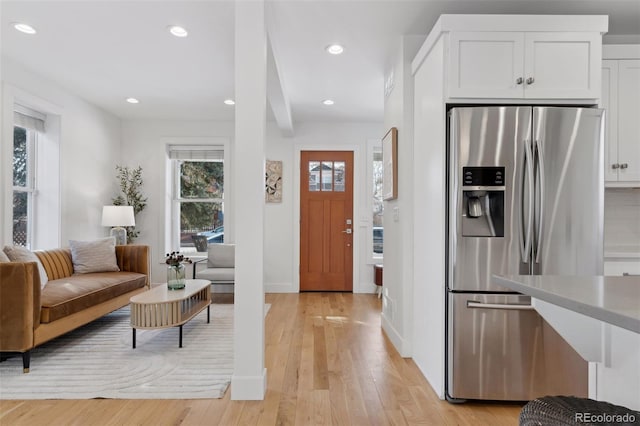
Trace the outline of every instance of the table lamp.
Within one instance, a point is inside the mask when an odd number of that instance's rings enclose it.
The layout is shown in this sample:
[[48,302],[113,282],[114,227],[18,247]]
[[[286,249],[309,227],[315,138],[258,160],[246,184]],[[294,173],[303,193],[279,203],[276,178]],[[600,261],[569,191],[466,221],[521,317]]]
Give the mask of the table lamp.
[[102,226],[111,226],[110,236],[116,237],[116,245],[126,245],[127,241],[127,234],[124,226],[135,226],[135,220],[132,206],[104,206],[102,214]]

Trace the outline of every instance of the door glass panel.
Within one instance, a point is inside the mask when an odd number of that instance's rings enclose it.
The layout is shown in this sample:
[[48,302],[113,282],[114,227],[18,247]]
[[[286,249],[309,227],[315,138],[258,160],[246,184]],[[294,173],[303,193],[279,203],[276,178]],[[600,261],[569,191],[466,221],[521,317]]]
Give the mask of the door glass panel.
[[322,191],[332,191],[333,187],[332,183],[333,179],[333,162],[329,161],[322,161]]
[[345,162],[339,161],[341,162],[334,162],[334,191],[339,192],[345,192],[345,182],[344,178],[345,174]]
[[308,163],[309,167],[309,191],[311,192],[320,190],[320,162],[316,161],[311,161]]

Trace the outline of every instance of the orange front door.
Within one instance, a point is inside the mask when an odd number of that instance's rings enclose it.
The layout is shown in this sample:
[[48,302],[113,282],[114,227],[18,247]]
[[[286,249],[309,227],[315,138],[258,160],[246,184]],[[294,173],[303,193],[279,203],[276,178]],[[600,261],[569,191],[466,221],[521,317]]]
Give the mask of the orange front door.
[[301,158],[300,255],[300,291],[353,291],[353,259],[353,151],[301,151]]

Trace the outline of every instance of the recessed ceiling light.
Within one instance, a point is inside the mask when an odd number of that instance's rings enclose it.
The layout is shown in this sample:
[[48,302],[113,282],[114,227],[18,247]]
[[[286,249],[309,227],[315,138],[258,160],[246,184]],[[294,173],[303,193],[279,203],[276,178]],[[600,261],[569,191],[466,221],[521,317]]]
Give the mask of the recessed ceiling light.
[[322,101],[323,104],[328,106],[330,105],[334,105],[334,101],[330,99],[327,99]]
[[21,23],[13,23],[14,28],[17,30],[26,34],[35,34],[36,32],[35,28],[27,24]]
[[171,34],[172,34],[177,37],[185,37],[189,34],[188,33],[186,29],[180,26],[169,26],[168,28]]
[[329,53],[334,55],[338,55],[344,52],[344,47],[338,44],[332,44],[328,46],[324,49]]
[[130,97],[126,99],[127,102],[133,104],[138,104],[139,102],[139,100],[135,98],[131,97]]
[[224,104],[229,105],[235,105],[235,101],[231,99],[226,99],[225,101],[224,99]]

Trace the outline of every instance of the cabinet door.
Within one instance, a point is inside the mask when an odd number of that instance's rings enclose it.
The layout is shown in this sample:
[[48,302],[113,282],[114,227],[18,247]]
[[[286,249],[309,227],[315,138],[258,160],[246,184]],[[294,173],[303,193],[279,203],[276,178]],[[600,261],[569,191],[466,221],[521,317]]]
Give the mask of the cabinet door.
[[610,182],[614,182],[618,180],[618,140],[617,135],[618,127],[617,116],[618,94],[618,60],[603,60],[602,65],[602,86],[601,99],[599,107],[605,109],[606,113],[605,118],[605,129],[606,127],[604,155],[605,181]]
[[604,261],[604,275],[609,276],[634,275],[640,275],[640,260],[631,260],[627,261]]
[[618,123],[618,162],[620,166],[618,173],[619,181],[640,181],[640,83],[640,60],[620,60],[619,64]]
[[523,48],[524,34],[517,32],[452,32],[450,42],[449,98],[521,98],[523,94]]
[[525,60],[524,64],[525,74],[525,97],[533,99],[596,99],[600,97],[601,73],[601,36],[597,33],[568,33],[548,32],[532,33],[525,33]]

